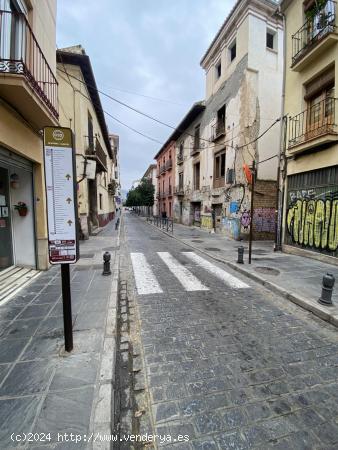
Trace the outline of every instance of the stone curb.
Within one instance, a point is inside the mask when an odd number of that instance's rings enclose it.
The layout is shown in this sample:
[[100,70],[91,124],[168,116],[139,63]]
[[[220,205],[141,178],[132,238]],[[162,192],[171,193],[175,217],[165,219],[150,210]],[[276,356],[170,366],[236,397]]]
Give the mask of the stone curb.
[[[117,248],[114,265],[112,269],[113,274],[109,300],[105,328],[105,332],[99,372],[98,386],[97,388],[93,406],[92,431],[94,438],[99,435],[104,436],[109,436],[113,434],[112,426],[113,422],[114,406],[115,372],[116,359],[117,315],[118,281],[119,281],[119,250],[120,242],[121,222],[117,238]],[[95,443],[94,440],[91,448],[94,450],[111,450],[111,441],[98,439]]]
[[246,276],[256,282],[257,282],[273,292],[296,304],[306,310],[312,313],[323,320],[330,323],[336,327],[338,327],[338,315],[333,315],[328,311],[327,307],[312,302],[291,291],[289,291],[266,279],[247,270],[234,263],[218,257],[194,246],[193,244],[187,243],[183,240],[150,223],[145,220],[145,223],[152,225],[152,226],[168,236],[189,247],[217,261],[225,264],[234,270]]

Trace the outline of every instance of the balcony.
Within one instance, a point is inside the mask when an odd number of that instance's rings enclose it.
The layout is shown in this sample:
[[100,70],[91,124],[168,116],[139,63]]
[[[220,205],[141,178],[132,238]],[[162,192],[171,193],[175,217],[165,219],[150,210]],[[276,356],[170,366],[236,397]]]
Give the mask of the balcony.
[[161,165],[163,166],[160,166],[160,174],[164,174],[166,170],[166,166],[165,165]]
[[172,168],[172,159],[168,159],[168,160],[165,165],[165,169],[167,170],[171,170]]
[[226,133],[225,130],[225,123],[223,122],[217,122],[216,124],[212,126],[212,130],[211,139],[213,143],[222,137],[224,137]]
[[177,164],[179,165],[183,163],[184,161],[184,159],[183,154],[179,153],[177,156]]
[[294,71],[298,72],[311,63],[327,48],[338,40],[337,28],[336,25],[336,1],[328,0],[326,3],[319,7],[312,17],[307,20],[303,25],[292,37],[292,63],[291,67]]
[[58,83],[24,14],[10,11],[0,11],[0,96],[12,106],[30,123],[37,129],[47,126],[56,125],[58,118]]
[[97,164],[96,172],[107,172],[107,156],[102,147],[98,139],[96,137],[94,142],[93,138],[88,140],[89,141],[87,147],[85,151],[85,155],[96,160]]
[[191,145],[190,155],[192,156],[197,155],[200,151],[200,140],[194,139],[193,143]]
[[184,190],[183,186],[179,185],[180,186],[176,186],[174,191],[175,195],[179,197],[180,196],[184,196]]
[[313,105],[306,110],[295,116],[289,119],[288,130],[288,151],[293,154],[303,152],[320,146],[329,144],[338,140],[337,126],[336,121],[336,111],[338,103],[336,98],[327,98]]

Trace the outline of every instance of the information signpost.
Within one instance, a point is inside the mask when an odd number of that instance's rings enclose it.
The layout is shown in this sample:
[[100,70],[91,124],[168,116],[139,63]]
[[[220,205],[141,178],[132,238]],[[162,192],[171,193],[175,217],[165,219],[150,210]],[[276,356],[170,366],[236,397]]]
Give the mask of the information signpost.
[[64,327],[65,341],[65,348],[67,352],[73,351],[73,343],[71,300],[70,277],[70,264],[76,263],[79,254],[78,247],[77,224],[77,203],[76,188],[75,155],[73,144],[73,135],[71,129],[58,127],[45,127],[44,132],[44,158],[48,227],[48,238],[49,260],[51,264],[61,264]]

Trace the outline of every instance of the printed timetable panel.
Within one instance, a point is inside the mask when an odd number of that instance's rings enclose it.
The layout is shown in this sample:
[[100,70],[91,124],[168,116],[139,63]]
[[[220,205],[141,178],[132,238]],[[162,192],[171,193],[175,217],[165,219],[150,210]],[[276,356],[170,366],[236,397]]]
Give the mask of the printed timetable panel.
[[74,170],[74,158],[72,140],[72,134],[71,129],[47,127],[44,131],[44,156],[47,204],[48,229],[49,259],[51,264],[70,263],[75,263],[78,258],[77,246],[76,217],[76,200]]

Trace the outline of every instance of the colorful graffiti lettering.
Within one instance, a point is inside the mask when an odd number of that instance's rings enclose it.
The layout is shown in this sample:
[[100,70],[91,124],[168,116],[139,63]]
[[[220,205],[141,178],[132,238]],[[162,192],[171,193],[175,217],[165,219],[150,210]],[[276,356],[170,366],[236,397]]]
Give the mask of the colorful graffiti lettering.
[[336,251],[338,247],[338,198],[323,200],[324,199],[311,200],[303,200],[299,199],[290,206],[287,215],[287,229],[293,241],[298,244],[325,250]]
[[259,232],[263,232],[274,233],[275,231],[275,217],[276,213],[274,208],[256,208],[254,211],[253,219],[253,223],[255,228],[255,231]]

